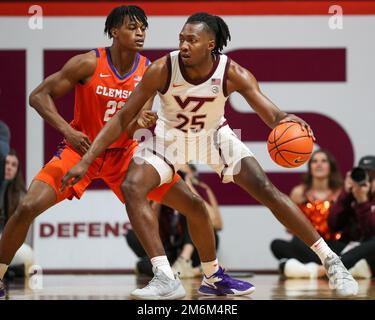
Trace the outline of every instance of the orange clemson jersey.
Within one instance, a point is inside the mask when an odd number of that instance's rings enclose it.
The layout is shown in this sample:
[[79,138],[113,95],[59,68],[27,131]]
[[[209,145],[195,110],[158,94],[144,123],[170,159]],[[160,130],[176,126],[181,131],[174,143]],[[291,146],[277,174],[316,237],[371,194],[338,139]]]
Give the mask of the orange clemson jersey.
[[[93,49],[96,51],[97,61],[95,72],[86,84],[77,84],[75,90],[75,97],[74,118],[70,125],[74,128],[86,134],[92,142],[103,127],[113,116],[117,111],[126,106],[126,102],[137,84],[140,81],[150,62],[147,58],[137,53],[134,65],[130,71],[123,76],[119,75],[112,62],[109,49],[109,47]],[[130,140],[125,131],[116,142],[115,142],[108,148],[124,148],[135,142],[131,138]]]

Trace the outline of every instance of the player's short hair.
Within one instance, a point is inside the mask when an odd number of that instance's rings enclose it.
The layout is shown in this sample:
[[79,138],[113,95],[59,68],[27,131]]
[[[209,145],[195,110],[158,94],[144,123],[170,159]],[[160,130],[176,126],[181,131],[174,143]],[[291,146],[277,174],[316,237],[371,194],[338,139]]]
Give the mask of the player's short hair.
[[113,9],[107,17],[105,24],[104,32],[110,39],[113,37],[111,33],[112,28],[116,28],[120,27],[123,23],[126,16],[128,16],[132,22],[137,20],[143,24],[147,28],[148,26],[147,17],[143,9],[137,6],[133,5],[128,6],[120,6]]
[[224,47],[227,46],[227,42],[231,40],[231,36],[227,25],[221,17],[204,12],[199,12],[194,14],[189,17],[186,23],[203,23],[208,32],[209,32],[214,36],[216,45],[212,52],[220,55]]

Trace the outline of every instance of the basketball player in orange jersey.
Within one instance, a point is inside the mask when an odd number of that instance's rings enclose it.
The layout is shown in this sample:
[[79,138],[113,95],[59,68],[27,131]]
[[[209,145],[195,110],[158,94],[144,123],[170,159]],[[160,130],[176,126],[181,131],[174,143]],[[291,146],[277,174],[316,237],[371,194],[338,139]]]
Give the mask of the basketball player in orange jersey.
[[[126,109],[121,110],[101,131],[81,161],[64,178],[63,185],[73,179],[79,180],[96,157],[121,134],[149,98],[158,92],[161,100],[157,124],[155,130],[156,136],[146,141],[133,158],[123,184],[124,197],[135,200],[127,204],[128,215],[133,217],[133,225],[139,226],[138,234],[145,248],[157,246],[150,230],[150,225],[142,227],[142,220],[146,216],[153,219],[151,210],[146,200],[147,193],[155,187],[172,179],[173,175],[170,165],[177,171],[188,160],[206,161],[222,178],[224,182],[234,182],[272,211],[275,216],[284,226],[301,239],[319,256],[326,270],[331,287],[340,296],[348,296],[358,294],[358,285],[337,256],[331,250],[294,203],[271,183],[251,152],[237,137],[228,125],[224,116],[225,101],[232,92],[240,93],[268,126],[272,128],[281,123],[291,121],[299,123],[313,135],[309,125],[298,117],[281,111],[260,91],[257,81],[251,73],[221,53],[230,38],[229,28],[222,18],[205,13],[198,13],[189,17],[180,33],[179,51],[172,52],[151,65],[129,100]],[[222,271],[219,267],[214,274],[206,274],[199,290],[202,294],[226,294],[221,285],[226,281]],[[211,142],[206,148],[195,149],[197,136]],[[147,287],[138,294],[148,295],[152,290]],[[209,162],[212,157],[219,158],[219,162]],[[177,159],[173,153],[177,150],[178,155],[184,154]],[[198,150],[203,156],[196,159]],[[186,151],[186,146],[193,149]],[[178,141],[176,148],[173,144]]]
[[[105,31],[114,42],[110,48],[100,48],[71,58],[60,71],[50,76],[30,94],[30,103],[47,122],[63,134],[65,138],[59,147],[55,155],[41,170],[34,179],[23,201],[5,227],[0,243],[0,279],[1,281],[15,253],[23,242],[30,225],[37,216],[52,206],[65,199],[80,198],[93,179],[100,178],[110,187],[120,200],[124,202],[120,187],[129,163],[137,147],[137,141],[130,138],[136,129],[154,124],[157,115],[143,110],[138,119],[133,121],[115,142],[108,146],[91,165],[86,175],[79,183],[61,192],[59,188],[64,175],[87,151],[97,134],[108,120],[119,110],[126,107],[127,100],[147,68],[149,61],[138,53],[143,47],[147,25],[147,18],[141,8],[134,6],[123,6],[114,9],[106,19]],[[148,198],[174,208],[186,215],[193,240],[199,252],[202,262],[213,261],[216,257],[214,234],[203,200],[193,194],[186,186],[183,180],[175,175],[171,181],[150,192]],[[166,257],[162,254],[152,257],[152,264],[162,280],[169,283],[156,298],[162,299],[174,299],[185,297],[185,291],[178,278],[174,274]],[[53,100],[65,94],[75,88],[75,105],[73,121],[69,124],[58,114]],[[0,297],[6,293],[0,280]],[[146,109],[151,107],[150,101],[144,103]],[[189,201],[180,201],[188,197]]]

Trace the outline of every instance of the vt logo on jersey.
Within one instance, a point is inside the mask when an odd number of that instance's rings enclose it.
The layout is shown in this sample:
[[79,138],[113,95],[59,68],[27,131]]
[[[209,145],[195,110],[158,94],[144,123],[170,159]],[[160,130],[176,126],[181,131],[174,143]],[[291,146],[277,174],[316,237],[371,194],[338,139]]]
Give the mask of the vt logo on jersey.
[[198,103],[192,111],[191,109],[191,112],[195,112],[199,110],[205,102],[211,102],[215,100],[217,98],[215,97],[187,97],[183,102],[179,96],[173,96],[178,104],[183,110],[188,106],[190,102],[198,102]]
[[[183,121],[175,128],[187,133],[187,127],[189,127],[192,131],[197,132],[201,130],[205,127],[205,121],[206,115],[195,115],[190,118],[186,116],[186,115],[182,113],[177,113],[176,117]],[[214,101],[217,97],[187,97],[183,102],[179,96],[173,96],[176,101],[183,111],[191,102],[198,102],[197,104],[191,112],[196,112],[202,107],[205,102],[210,102]]]

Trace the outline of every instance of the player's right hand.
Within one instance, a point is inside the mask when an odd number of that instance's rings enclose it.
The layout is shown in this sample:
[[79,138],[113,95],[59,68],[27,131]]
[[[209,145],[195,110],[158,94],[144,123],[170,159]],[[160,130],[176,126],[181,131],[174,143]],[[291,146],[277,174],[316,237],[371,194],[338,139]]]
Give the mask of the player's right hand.
[[70,127],[69,131],[68,132],[65,136],[65,137],[67,141],[76,151],[82,155],[84,155],[88,150],[91,144],[91,142],[87,136],[85,134]]
[[88,169],[89,165],[87,164],[82,160],[77,164],[65,174],[61,181],[60,192],[64,192],[65,188],[70,187],[71,187],[83,178],[86,173]]
[[309,124],[305,121],[299,117],[293,114],[287,114],[287,116],[282,119],[279,123],[280,124],[284,123],[289,122],[299,123],[301,126],[301,128],[305,128],[308,133],[308,135],[314,140],[312,141],[316,141],[316,139],[312,130]]

